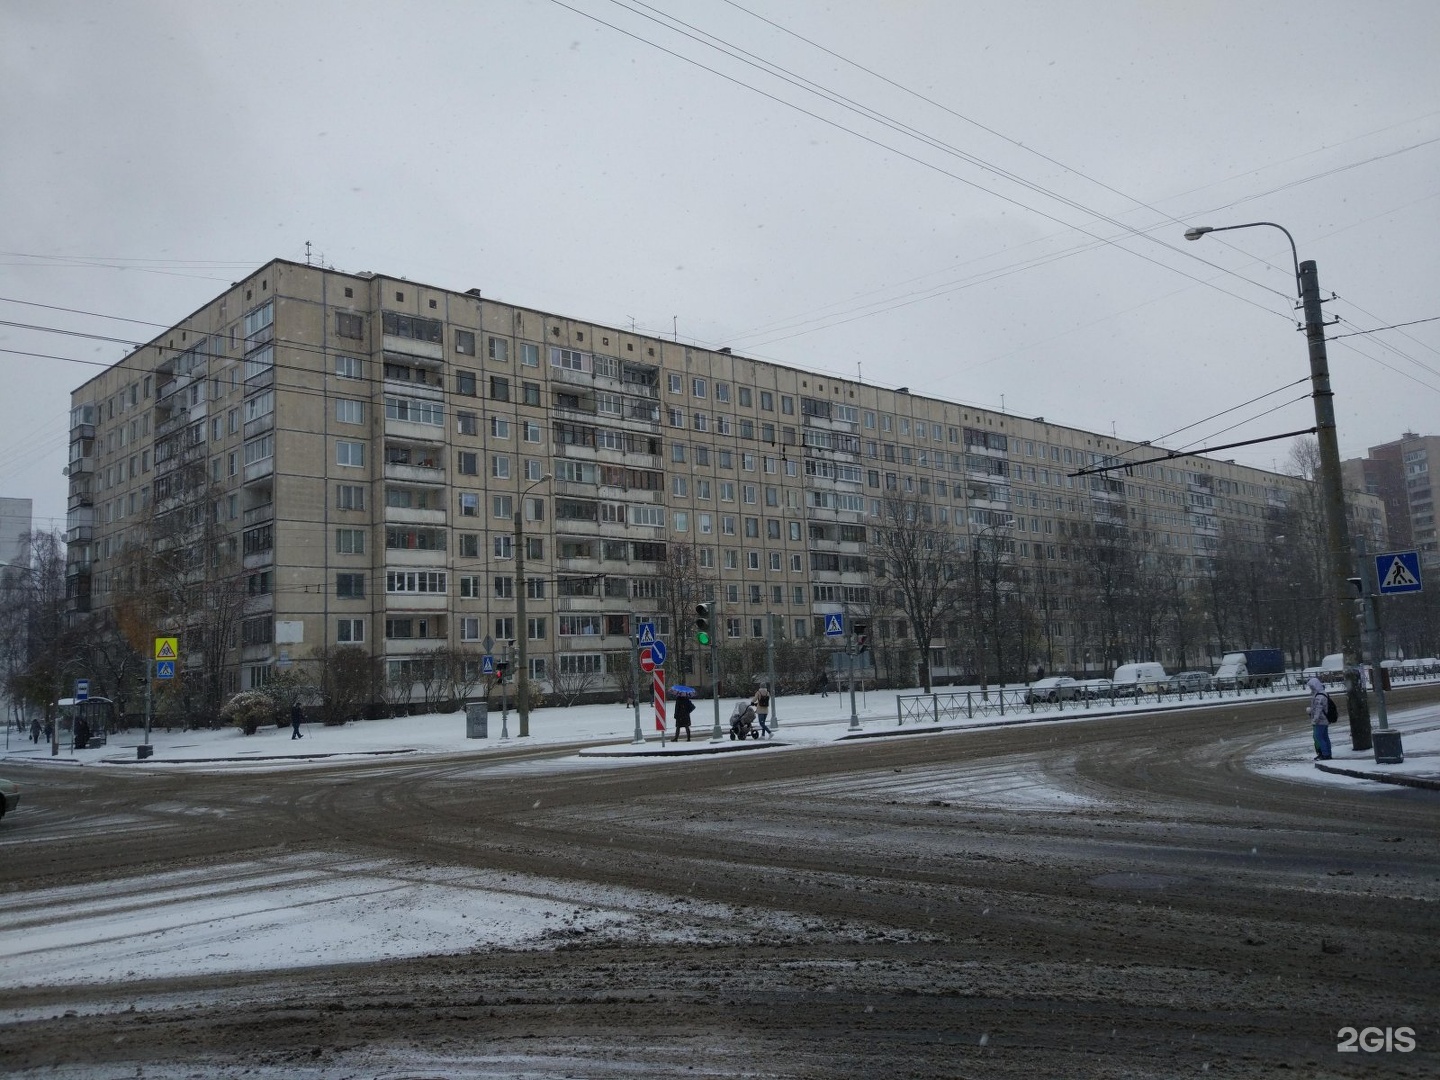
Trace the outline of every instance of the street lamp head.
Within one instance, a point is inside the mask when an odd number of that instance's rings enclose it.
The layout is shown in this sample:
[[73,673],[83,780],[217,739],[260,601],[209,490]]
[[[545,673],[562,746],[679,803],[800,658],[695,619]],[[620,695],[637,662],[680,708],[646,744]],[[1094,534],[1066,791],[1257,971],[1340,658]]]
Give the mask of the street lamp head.
[[1185,238],[1190,241],[1197,240],[1204,235],[1213,231],[1213,227],[1204,226],[1200,227],[1193,227],[1186,230],[1184,234]]

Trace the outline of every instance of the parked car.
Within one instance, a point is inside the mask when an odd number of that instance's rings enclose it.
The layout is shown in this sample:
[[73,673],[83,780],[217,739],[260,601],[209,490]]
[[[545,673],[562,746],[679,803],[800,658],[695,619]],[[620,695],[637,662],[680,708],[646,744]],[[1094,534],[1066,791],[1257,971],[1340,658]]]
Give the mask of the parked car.
[[1064,700],[1074,700],[1078,694],[1078,683],[1071,677],[1056,676],[1037,680],[1027,688],[1024,701],[1028,704],[1045,702],[1046,703]]
[[18,804],[19,794],[18,787],[11,781],[0,779],[0,818],[3,818],[4,814],[14,810]]
[[1112,697],[1113,685],[1111,680],[1103,678],[1081,680],[1077,685],[1077,690],[1080,697],[1091,700]]
[[1169,681],[1169,692],[1178,693],[1192,693],[1212,689],[1212,676],[1206,671],[1184,671],[1172,676]]
[[1169,677],[1162,664],[1155,662],[1141,662],[1121,665],[1116,669],[1113,678],[1115,693],[1132,696],[1143,693],[1156,693],[1163,692],[1169,687]]
[[1342,653],[1325,655],[1320,665],[1306,668],[1302,671],[1302,677],[1307,679],[1312,676],[1318,677],[1324,682],[1339,682],[1344,680],[1344,658]]

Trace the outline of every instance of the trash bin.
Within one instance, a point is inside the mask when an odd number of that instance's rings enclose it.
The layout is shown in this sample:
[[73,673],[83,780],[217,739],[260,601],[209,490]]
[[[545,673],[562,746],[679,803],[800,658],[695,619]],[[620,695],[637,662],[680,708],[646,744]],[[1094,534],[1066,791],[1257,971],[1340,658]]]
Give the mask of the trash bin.
[[136,747],[137,751],[137,760],[143,760],[151,757],[153,753],[153,746],[149,744],[141,744]]
[[467,703],[466,708],[467,738],[488,738],[488,705],[485,701]]

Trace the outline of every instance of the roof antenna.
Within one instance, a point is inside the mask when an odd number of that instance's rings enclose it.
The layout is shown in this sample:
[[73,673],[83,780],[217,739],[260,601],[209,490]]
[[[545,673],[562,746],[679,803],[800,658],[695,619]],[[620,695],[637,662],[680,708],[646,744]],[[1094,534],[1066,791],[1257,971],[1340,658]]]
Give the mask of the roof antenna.
[[307,267],[311,265],[311,242],[307,240],[305,243],[305,250],[306,252],[305,259]]

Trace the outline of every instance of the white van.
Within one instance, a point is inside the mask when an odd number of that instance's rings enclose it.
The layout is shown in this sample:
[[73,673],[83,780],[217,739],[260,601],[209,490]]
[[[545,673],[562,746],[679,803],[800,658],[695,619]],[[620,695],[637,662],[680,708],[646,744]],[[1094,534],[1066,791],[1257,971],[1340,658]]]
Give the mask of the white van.
[[1168,689],[1169,677],[1162,664],[1155,662],[1144,662],[1120,665],[1116,670],[1113,677],[1114,690],[1116,694],[1134,695],[1141,693],[1158,693]]

